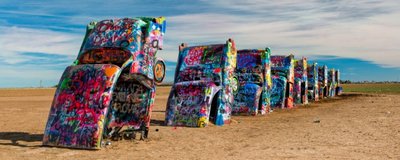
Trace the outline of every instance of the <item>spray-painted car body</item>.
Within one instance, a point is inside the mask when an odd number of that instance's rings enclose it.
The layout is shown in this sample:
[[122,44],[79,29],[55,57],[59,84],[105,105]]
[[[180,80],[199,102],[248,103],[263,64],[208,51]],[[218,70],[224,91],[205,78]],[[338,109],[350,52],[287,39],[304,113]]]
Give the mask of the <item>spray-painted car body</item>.
[[[88,25],[86,34],[78,56],[74,64],[66,68],[60,80],[50,111],[43,139],[43,145],[91,149],[100,149],[103,136],[117,133],[124,126],[134,130],[139,130],[147,135],[150,119],[150,115],[155,96],[155,85],[157,80],[162,80],[164,75],[153,71],[165,72],[165,66],[162,61],[157,61],[156,54],[157,50],[161,49],[163,42],[162,38],[165,32],[166,23],[164,18],[128,18],[93,22]],[[154,65],[161,65],[161,67],[154,67]]]
[[166,124],[172,126],[204,127],[211,121],[215,122],[216,126],[230,123],[230,119],[233,102],[233,93],[237,88],[237,80],[234,76],[234,71],[236,67],[236,56],[237,52],[233,40],[228,40],[225,44],[221,44],[200,46],[188,47],[184,44],[180,45],[178,61],[175,73],[174,82],[168,100],[166,110]]
[[245,50],[239,50],[237,53],[237,62],[236,75],[238,79],[239,85],[238,91],[234,99],[235,101],[233,106],[232,113],[233,114],[255,115],[259,113],[262,114],[268,113],[270,110],[270,91],[272,87],[271,75],[270,58],[271,53],[269,47],[264,50],[251,49]]
[[319,96],[321,98],[328,97],[328,69],[326,65],[322,65],[324,66],[319,66],[318,69],[318,80]]
[[336,89],[337,85],[336,78],[336,73],[335,69],[330,69],[328,72],[328,96],[330,97],[334,97],[336,94]]
[[343,89],[340,85],[340,71],[341,70],[337,69],[335,74],[336,76],[336,81],[335,79],[336,83],[336,95],[341,95],[343,91]]
[[272,109],[277,108],[294,108],[293,97],[294,72],[294,57],[293,55],[285,56],[273,55],[275,56],[271,56],[271,75],[272,79],[271,102],[271,107]]
[[318,101],[319,97],[318,74],[318,68],[317,63],[313,63],[313,64],[308,65],[307,69],[308,69],[307,73],[308,79],[308,97],[309,99],[314,101]]
[[295,63],[295,67],[294,71],[295,75],[294,92],[294,99],[295,103],[300,104],[308,104],[308,89],[307,64],[307,59],[303,57],[303,58],[299,60],[295,60],[294,65]]

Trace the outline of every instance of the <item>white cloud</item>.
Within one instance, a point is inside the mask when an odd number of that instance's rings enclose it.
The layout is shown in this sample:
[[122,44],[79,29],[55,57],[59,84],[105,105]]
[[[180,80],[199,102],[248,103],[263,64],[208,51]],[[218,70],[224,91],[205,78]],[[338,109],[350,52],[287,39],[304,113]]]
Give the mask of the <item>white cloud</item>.
[[54,70],[50,68],[43,68],[39,66],[22,67],[10,66],[11,65],[6,66],[0,65],[1,69],[0,71],[0,75],[4,75],[1,79],[0,88],[5,87],[39,87],[41,83],[42,87],[48,87],[56,85],[61,77],[62,71]]
[[[265,48],[267,44],[270,44],[272,37],[267,32],[278,32],[283,33],[289,29],[287,22],[261,22],[253,18],[240,17],[232,15],[209,13],[202,13],[200,14],[192,14],[168,17],[167,18],[168,24],[165,39],[166,44],[163,52],[168,54],[160,54],[158,55],[168,60],[176,61],[178,52],[178,45],[183,42],[189,44],[189,46],[216,43],[224,43],[229,38],[233,38],[238,46],[242,48],[251,47]],[[275,38],[284,40],[284,39],[280,36]]]
[[[298,56],[331,55],[350,58],[357,58],[373,62],[385,67],[400,67],[400,49],[398,48],[400,40],[400,21],[397,20],[400,15],[400,11],[394,11],[393,8],[399,8],[399,5],[392,2],[382,3],[346,2],[341,2],[332,6],[326,5],[318,6],[318,3],[295,3],[291,1],[281,2],[260,2],[256,1],[235,3],[231,1],[212,1],[211,4],[245,12],[250,10],[250,13],[237,14],[223,13],[204,13],[190,14],[168,17],[167,20],[171,26],[167,29],[166,42],[167,44],[165,48],[167,55],[158,55],[169,60],[176,60],[177,54],[177,45],[182,42],[187,42],[191,45],[197,45],[207,43],[223,43],[227,38],[232,37],[236,42],[238,48],[263,48],[271,45],[273,54],[284,54],[293,53]],[[274,11],[282,11],[282,13],[277,13],[271,14],[286,17],[279,19],[268,17],[269,13],[264,18],[261,13],[267,13],[272,6]],[[308,9],[310,10],[300,10],[292,11],[289,7]]]
[[70,57],[76,56],[78,54],[83,35],[77,35],[69,33],[59,32],[47,30],[15,27],[0,27],[0,49],[1,47],[0,58],[7,63],[14,64],[20,62],[29,61],[29,59],[25,59],[26,57],[19,55],[19,53],[28,52],[33,52],[53,54],[66,55]]

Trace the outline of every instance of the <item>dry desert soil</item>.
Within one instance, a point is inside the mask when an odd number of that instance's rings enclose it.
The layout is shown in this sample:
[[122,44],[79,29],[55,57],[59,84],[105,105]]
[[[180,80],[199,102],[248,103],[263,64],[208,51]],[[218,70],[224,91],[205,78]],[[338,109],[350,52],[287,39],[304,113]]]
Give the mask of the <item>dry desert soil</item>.
[[170,87],[158,87],[157,91],[155,107],[152,114],[152,122],[148,139],[144,141],[114,141],[108,146],[100,150],[85,150],[40,146],[48,114],[55,89],[0,89],[0,160],[13,159],[400,159],[400,95],[345,93],[344,95],[288,110],[277,110],[270,114],[263,116],[234,116],[232,124],[219,127],[212,125],[202,128],[173,127],[163,126],[166,101]]

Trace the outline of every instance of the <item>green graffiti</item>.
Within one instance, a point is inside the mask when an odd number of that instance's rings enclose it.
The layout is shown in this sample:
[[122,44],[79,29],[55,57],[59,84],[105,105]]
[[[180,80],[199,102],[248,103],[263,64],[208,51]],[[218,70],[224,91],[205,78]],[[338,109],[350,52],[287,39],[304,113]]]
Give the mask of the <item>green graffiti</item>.
[[69,88],[69,86],[71,79],[70,78],[66,78],[62,81],[61,86],[61,90],[64,90]]

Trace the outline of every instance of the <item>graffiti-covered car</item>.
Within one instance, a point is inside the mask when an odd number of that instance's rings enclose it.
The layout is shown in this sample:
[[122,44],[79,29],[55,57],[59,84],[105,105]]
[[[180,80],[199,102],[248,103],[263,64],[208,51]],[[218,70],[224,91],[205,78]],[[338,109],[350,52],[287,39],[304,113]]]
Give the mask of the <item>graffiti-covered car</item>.
[[335,75],[336,75],[335,79],[336,78],[335,82],[336,80],[336,95],[341,95],[343,91],[342,85],[341,87],[340,84],[340,71],[341,70],[337,69]]
[[330,97],[334,97],[336,94],[337,85],[336,78],[336,73],[335,69],[330,69],[328,72],[328,96]]
[[318,69],[318,80],[319,96],[321,98],[328,97],[328,69],[326,65],[322,65],[324,66],[319,66]]
[[234,99],[233,95],[237,88],[237,80],[234,76],[234,72],[236,67],[236,50],[234,41],[230,39],[224,44],[209,45],[189,47],[183,43],[179,48],[179,54],[178,61],[175,73],[174,82],[168,100],[166,110],[166,124],[170,126],[179,126],[202,127],[206,126],[210,121],[218,125],[230,123],[231,112]]
[[308,86],[308,99],[315,101],[318,101],[319,97],[318,74],[318,68],[317,63],[314,62],[313,64],[309,64],[307,68]]
[[87,31],[77,58],[73,65],[67,67],[62,75],[53,100],[43,138],[43,145],[77,148],[94,149],[101,148],[103,137],[119,137],[125,127],[124,133],[133,133],[124,135],[133,136],[137,132],[141,132],[141,138],[147,137],[151,112],[155,96],[155,83],[161,83],[164,77],[165,67],[164,62],[156,57],[156,52],[162,48],[166,24],[164,17],[150,18],[133,18],[113,19],[90,23],[87,27]]
[[294,56],[292,55],[286,56],[278,55],[275,55],[271,56],[271,75],[272,79],[271,102],[271,108],[290,108],[294,107],[293,96],[294,71]]
[[237,55],[237,61],[236,76],[238,79],[239,85],[238,91],[234,99],[235,100],[232,111],[232,114],[236,114],[255,115],[259,113],[264,114],[270,111],[270,92],[272,85],[271,76],[270,57],[271,53],[269,47],[264,50],[253,49],[243,50],[238,50]]
[[294,61],[295,67],[294,72],[295,72],[294,91],[294,99],[295,103],[300,104],[308,104],[308,86],[307,67],[307,59],[303,57],[302,59]]

